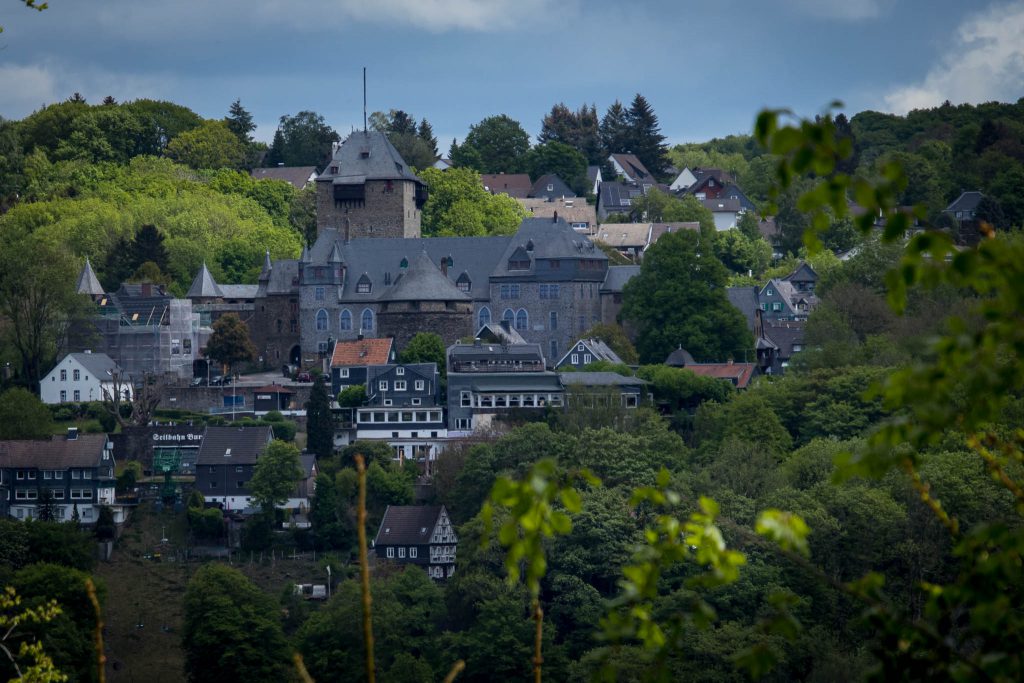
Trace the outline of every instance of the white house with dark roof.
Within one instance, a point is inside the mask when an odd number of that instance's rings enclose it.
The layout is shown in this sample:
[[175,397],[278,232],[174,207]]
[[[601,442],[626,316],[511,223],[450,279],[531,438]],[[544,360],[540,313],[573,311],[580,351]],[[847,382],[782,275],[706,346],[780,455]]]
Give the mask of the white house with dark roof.
[[52,404],[75,402],[101,401],[108,397],[113,397],[115,389],[115,376],[120,377],[120,389],[123,400],[130,400],[133,394],[132,384],[129,378],[123,374],[121,368],[105,353],[84,352],[68,353],[42,380],[40,386],[40,397],[43,403]]
[[454,575],[458,538],[444,506],[402,506],[388,505],[373,543],[377,559],[402,564],[414,564],[425,570],[432,579],[439,580],[449,578]]
[[555,365],[556,370],[570,368],[581,369],[594,362],[603,361],[615,364],[623,364],[622,359],[602,340],[594,338],[578,340],[562,357]]
[[46,505],[56,521],[72,520],[76,511],[81,522],[85,524],[96,523],[101,505],[110,507],[116,524],[124,522],[124,508],[115,499],[115,487],[113,445],[104,434],[79,434],[77,428],[70,428],[66,436],[55,436],[47,440],[22,440],[0,441],[0,515],[17,519],[40,519],[41,506]]

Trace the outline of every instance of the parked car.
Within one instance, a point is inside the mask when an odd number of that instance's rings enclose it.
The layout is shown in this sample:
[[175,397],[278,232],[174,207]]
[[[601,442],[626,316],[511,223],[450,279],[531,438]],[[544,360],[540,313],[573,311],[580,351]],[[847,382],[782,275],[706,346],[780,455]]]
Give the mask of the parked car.
[[312,375],[308,372],[301,372],[297,374],[296,379],[297,382],[312,382]]
[[206,385],[206,378],[202,377],[194,377],[191,382],[191,386],[194,387],[202,386]]
[[211,386],[221,386],[225,377],[214,377],[210,379],[209,384]]

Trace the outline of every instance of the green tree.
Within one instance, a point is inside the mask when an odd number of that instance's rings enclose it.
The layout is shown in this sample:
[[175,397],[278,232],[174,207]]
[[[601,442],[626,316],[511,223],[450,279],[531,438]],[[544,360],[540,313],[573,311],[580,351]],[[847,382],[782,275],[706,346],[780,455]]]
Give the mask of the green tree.
[[668,165],[667,148],[664,142],[666,137],[661,134],[657,118],[651,105],[641,94],[637,92],[626,114],[625,118],[629,133],[629,151],[636,155],[648,170],[656,177],[663,177]]
[[168,157],[196,169],[242,168],[246,159],[246,148],[224,121],[206,121],[198,127],[180,134],[169,142],[165,152]]
[[568,145],[556,141],[552,141],[538,145],[529,151],[524,165],[532,178],[537,179],[546,174],[555,174],[569,185],[575,193],[582,196],[586,194],[587,186],[587,159],[579,151]]
[[0,440],[19,439],[48,439],[53,433],[53,422],[51,410],[40,401],[38,397],[25,389],[16,387],[7,390],[0,394]]
[[446,351],[443,340],[436,333],[421,332],[413,336],[400,355],[400,363],[435,363],[439,372],[443,377],[445,374],[445,363]]
[[205,353],[208,358],[218,362],[230,372],[237,363],[256,360],[257,350],[250,340],[248,327],[236,314],[228,313],[218,318],[213,325],[213,332],[210,337],[205,348]]
[[276,608],[271,599],[237,570],[220,564],[208,564],[201,567],[189,582],[184,595],[184,615],[182,644],[185,654],[185,673],[190,682],[234,680],[275,682],[287,679],[290,666],[287,642],[281,630]]
[[185,132],[199,127],[204,120],[187,107],[166,101],[141,99],[125,103],[119,106],[133,114],[140,122],[144,131],[144,142],[139,153],[143,154],[158,155],[162,153],[170,141]]
[[307,431],[308,435],[307,444],[308,450],[316,454],[317,458],[327,458],[334,452],[334,427],[330,409],[330,399],[327,384],[327,378],[322,375],[317,377],[312,388],[309,399],[305,405],[307,413]]
[[7,242],[0,251],[0,317],[6,320],[2,336],[18,356],[20,379],[28,386],[36,388],[46,369],[53,361],[64,344],[69,326],[83,315],[87,304],[74,290],[74,280],[68,275],[78,271],[78,263],[62,248],[56,247],[47,241],[34,240],[30,237],[23,240]]
[[527,154],[530,148],[529,136],[519,123],[503,114],[485,118],[476,124],[471,125],[468,133],[459,149],[464,156],[471,149],[479,162],[467,165],[482,173],[519,173],[526,172]]
[[276,506],[284,504],[295,490],[297,483],[303,475],[300,465],[298,448],[292,444],[275,439],[258,459],[252,477],[249,482],[249,488],[256,503],[263,508],[264,513],[271,513]]
[[332,143],[340,140],[338,134],[329,126],[321,115],[308,111],[301,111],[293,116],[286,115],[281,117],[278,129],[268,155],[267,161],[269,165],[283,164],[287,166],[315,166],[318,170],[322,170],[330,154]]
[[513,234],[527,214],[524,208],[515,200],[505,195],[491,195],[482,186],[479,174],[475,170],[464,168],[453,168],[446,171],[430,168],[420,174],[430,187],[430,194],[422,214],[422,231],[425,236],[475,236]]
[[225,122],[228,128],[238,139],[243,145],[247,145],[253,142],[251,133],[256,129],[256,125],[253,120],[252,116],[241,104],[240,99],[236,99],[230,106],[228,115],[225,118]]
[[345,388],[340,391],[337,397],[337,401],[340,407],[351,408],[359,407],[363,405],[366,399],[366,386],[361,384],[359,385],[353,385]]
[[[632,140],[628,112],[619,100],[615,100],[609,107],[601,121],[600,128],[601,139],[604,147],[610,154],[630,152]],[[614,179],[609,175],[608,180]]]
[[622,318],[634,324],[637,330],[637,348],[642,362],[660,363],[681,344],[697,359],[723,361],[729,358],[740,357],[753,345],[742,314],[728,303],[725,292],[726,270],[710,251],[701,245],[701,237],[689,230],[665,235],[646,252],[640,273],[626,284],[623,294]]

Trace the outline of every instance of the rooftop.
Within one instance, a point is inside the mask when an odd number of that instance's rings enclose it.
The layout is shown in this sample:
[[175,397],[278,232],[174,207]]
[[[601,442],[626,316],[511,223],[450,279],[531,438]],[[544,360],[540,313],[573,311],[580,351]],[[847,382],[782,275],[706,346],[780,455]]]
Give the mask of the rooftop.
[[388,364],[391,360],[393,345],[393,338],[366,338],[366,339],[347,341],[339,341],[335,343],[331,366],[336,367],[380,365]]
[[373,544],[378,545],[401,545],[412,546],[429,544],[434,529],[443,510],[443,506],[405,506],[389,505],[386,509]]
[[20,440],[0,441],[0,468],[20,468],[49,469],[86,468],[95,467],[100,464],[107,439],[106,434],[79,434],[76,438],[70,439],[63,435],[52,437],[48,440]]

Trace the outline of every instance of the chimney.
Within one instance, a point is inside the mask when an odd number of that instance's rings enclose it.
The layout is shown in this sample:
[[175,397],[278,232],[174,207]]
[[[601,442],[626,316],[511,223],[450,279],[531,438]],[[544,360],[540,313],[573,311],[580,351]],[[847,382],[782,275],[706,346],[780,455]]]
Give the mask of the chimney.
[[67,437],[66,437],[68,441],[73,441],[78,439],[78,431],[79,431],[77,427],[69,427],[67,430]]
[[558,214],[557,210],[553,212],[553,223],[557,223],[558,221]]
[[448,262],[447,258],[443,257],[442,256],[440,264],[440,269],[442,273],[446,276],[448,275]]

